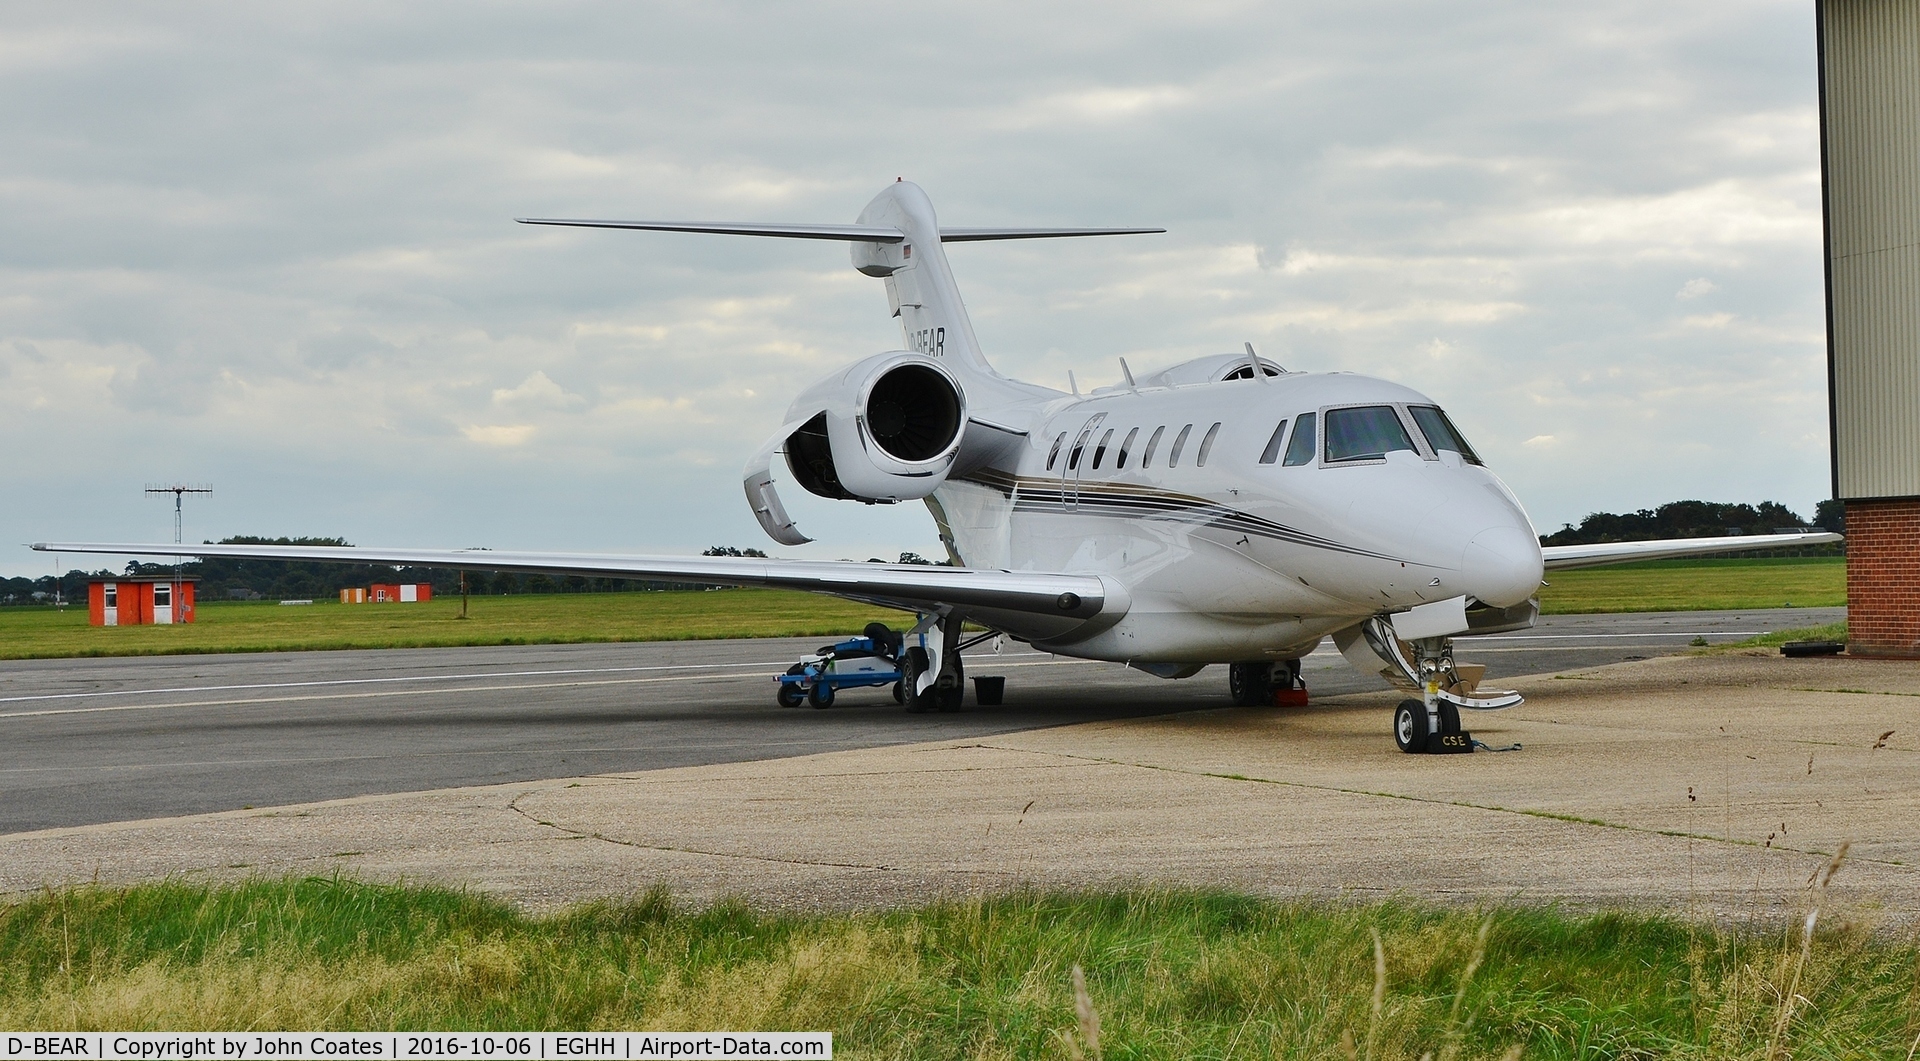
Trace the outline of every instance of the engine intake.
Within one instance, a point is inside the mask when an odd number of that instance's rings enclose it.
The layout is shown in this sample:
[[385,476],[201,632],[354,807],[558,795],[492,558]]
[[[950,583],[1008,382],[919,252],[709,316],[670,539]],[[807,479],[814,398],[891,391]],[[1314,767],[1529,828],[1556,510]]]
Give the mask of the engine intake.
[[810,492],[823,497],[885,503],[926,497],[942,484],[960,447],[966,422],[965,398],[955,379],[934,359],[914,352],[895,352],[868,359],[808,390],[791,407],[787,422],[800,425],[789,432],[782,447],[795,480]]
[[938,459],[959,436],[962,422],[962,403],[955,383],[944,374],[926,365],[909,363],[884,372],[871,386],[861,415],[877,446],[894,459],[912,464]]

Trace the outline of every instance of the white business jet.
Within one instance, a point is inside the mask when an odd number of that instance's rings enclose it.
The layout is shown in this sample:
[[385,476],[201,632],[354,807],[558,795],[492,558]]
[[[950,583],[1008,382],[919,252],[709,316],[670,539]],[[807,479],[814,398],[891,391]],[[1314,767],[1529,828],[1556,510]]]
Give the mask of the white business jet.
[[[1229,664],[1232,697],[1241,704],[1273,703],[1275,690],[1299,685],[1299,660],[1329,635],[1352,663],[1414,693],[1395,710],[1395,741],[1409,753],[1461,744],[1460,709],[1512,707],[1521,697],[1477,688],[1478,669],[1454,662],[1453,638],[1529,627],[1538,615],[1536,592],[1547,569],[1838,540],[1826,532],[1542,548],[1522,506],[1436,402],[1403,385],[1355,374],[1292,372],[1247,350],[1198,359],[1137,379],[1121,360],[1122,385],[1068,393],[1000,375],[981,353],[949,266],[944,245],[970,241],[1153,233],[1164,229],[941,228],[923,190],[902,180],[881,191],[851,225],[768,224],[522,219],[529,224],[732,234],[846,241],[859,272],[882,280],[907,348],[864,358],[803,392],[744,469],[745,496],[767,535],[787,546],[810,541],[789,518],[774,485],[776,453],[795,483],[817,496],[869,503],[925,502],[953,566],[497,551],[220,545],[193,546],[190,555],[434,566],[788,587],[913,611],[902,684],[911,710],[958,707],[963,689],[963,620],[1060,655],[1119,662],[1165,678],[1187,678],[1211,663]],[[175,544],[39,543],[37,550],[174,556]]]

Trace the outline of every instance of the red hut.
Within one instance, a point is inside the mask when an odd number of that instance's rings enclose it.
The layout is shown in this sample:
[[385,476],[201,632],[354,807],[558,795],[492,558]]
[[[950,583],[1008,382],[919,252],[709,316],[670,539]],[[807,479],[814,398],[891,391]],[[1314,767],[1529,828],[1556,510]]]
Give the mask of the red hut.
[[89,581],[89,608],[90,624],[98,626],[187,623],[194,622],[196,577],[117,576],[94,578]]

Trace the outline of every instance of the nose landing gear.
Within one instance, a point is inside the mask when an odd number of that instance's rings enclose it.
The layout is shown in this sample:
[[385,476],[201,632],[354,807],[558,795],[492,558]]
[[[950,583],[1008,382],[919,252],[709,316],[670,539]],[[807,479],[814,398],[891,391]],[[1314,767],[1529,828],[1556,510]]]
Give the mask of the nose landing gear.
[[[1478,672],[1464,678],[1454,659],[1450,637],[1422,638],[1411,643],[1415,660],[1412,677],[1417,676],[1422,698],[1403,700],[1395,710],[1394,733],[1397,746],[1406,754],[1439,754],[1471,752],[1476,744],[1461,724],[1459,709],[1489,710],[1515,706],[1524,700],[1519,693],[1478,690]],[[1408,643],[1395,641],[1396,650]]]
[[1409,754],[1471,751],[1475,743],[1459,722],[1462,710],[1490,710],[1516,706],[1524,701],[1520,693],[1480,688],[1483,666],[1455,663],[1452,638],[1446,635],[1401,641],[1390,618],[1381,614],[1333,634],[1341,653],[1359,670],[1378,674],[1394,687],[1418,696],[1396,706],[1394,729],[1396,745]]

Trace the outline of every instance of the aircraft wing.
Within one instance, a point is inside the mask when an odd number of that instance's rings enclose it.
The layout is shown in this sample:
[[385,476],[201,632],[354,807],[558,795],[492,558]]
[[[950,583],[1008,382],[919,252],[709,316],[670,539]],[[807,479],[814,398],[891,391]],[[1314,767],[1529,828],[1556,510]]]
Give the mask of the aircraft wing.
[[1096,575],[961,568],[845,561],[815,561],[763,558],[650,556],[506,551],[236,544],[34,543],[30,548],[43,552],[311,561],[364,565],[394,565],[624,578],[804,590],[916,612],[954,609],[984,624],[1029,636],[1058,637],[1093,619],[1107,626],[1126,613],[1130,598],[1121,584]]
[[1543,547],[1544,566],[1548,570],[1561,570],[1610,564],[1696,555],[1811,545],[1843,541],[1842,535],[1829,532],[1674,539]]

